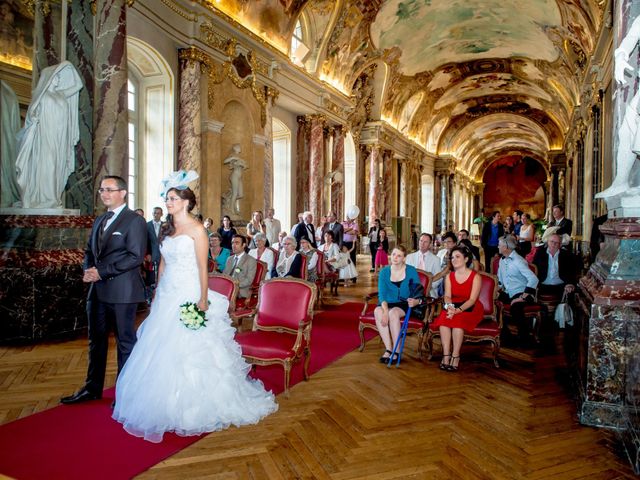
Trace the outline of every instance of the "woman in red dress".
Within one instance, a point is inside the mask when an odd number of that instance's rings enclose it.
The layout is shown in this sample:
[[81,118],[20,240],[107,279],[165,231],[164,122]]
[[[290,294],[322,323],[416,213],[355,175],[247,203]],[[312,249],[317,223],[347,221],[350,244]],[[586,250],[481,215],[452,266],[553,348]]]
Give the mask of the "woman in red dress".
[[455,246],[450,253],[450,268],[451,272],[445,279],[444,307],[442,311],[431,327],[438,327],[440,334],[443,351],[443,358],[439,368],[448,371],[457,371],[460,359],[460,351],[463,341],[465,331],[469,332],[473,330],[483,318],[483,308],[481,303],[477,302],[481,288],[481,280],[479,275],[471,268],[473,264],[473,256],[469,249],[463,246]]

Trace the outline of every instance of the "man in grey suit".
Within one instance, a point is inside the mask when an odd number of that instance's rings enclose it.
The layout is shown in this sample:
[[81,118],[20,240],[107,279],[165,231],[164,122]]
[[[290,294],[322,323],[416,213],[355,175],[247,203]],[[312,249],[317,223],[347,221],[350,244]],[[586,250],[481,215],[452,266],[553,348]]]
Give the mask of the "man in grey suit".
[[343,242],[344,228],[341,223],[336,221],[337,217],[335,212],[330,212],[327,216],[327,223],[323,224],[322,234],[322,238],[321,242],[324,242],[324,233],[327,231],[332,231],[334,235],[334,241],[341,249]]
[[145,301],[144,286],[140,268],[143,261],[147,242],[147,231],[144,219],[126,206],[127,184],[120,176],[104,176],[99,189],[101,199],[108,211],[95,220],[87,246],[83,263],[83,281],[90,284],[87,303],[89,338],[89,364],[86,383],[77,393],[60,399],[63,404],[72,404],[101,398],[104,385],[110,328],[114,328],[117,344],[118,374],[131,353],[136,340],[134,323],[138,303]]
[[233,255],[228,257],[223,273],[239,281],[239,292],[238,296],[241,298],[249,298],[251,295],[251,286],[256,275],[257,261],[245,252],[246,244],[246,240],[244,236],[236,234],[232,238],[231,242]]

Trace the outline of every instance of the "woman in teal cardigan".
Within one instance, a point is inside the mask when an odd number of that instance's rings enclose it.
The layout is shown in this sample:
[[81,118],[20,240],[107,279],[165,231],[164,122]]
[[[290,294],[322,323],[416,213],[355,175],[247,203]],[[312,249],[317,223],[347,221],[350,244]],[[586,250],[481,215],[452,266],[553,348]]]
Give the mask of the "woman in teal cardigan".
[[416,268],[406,264],[406,248],[402,245],[397,245],[391,253],[391,264],[380,271],[378,283],[378,305],[374,312],[377,328],[386,350],[380,358],[380,363],[389,363],[393,347],[399,335],[402,321],[403,321],[408,307],[413,307],[419,304],[421,299],[410,298],[413,285],[421,284]]

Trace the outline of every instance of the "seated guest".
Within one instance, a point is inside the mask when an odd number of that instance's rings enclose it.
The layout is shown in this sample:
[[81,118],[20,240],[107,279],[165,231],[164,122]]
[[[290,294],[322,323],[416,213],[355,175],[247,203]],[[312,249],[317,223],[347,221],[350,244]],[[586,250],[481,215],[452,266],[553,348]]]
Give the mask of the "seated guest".
[[455,234],[451,231],[447,231],[442,237],[442,243],[444,248],[438,251],[437,256],[441,264],[441,271],[433,277],[432,282],[439,282],[438,294],[437,297],[443,296],[444,290],[444,284],[440,280],[445,278],[450,272],[449,253],[453,247],[455,247],[457,239]]
[[469,332],[473,331],[483,318],[483,305],[477,301],[481,288],[481,278],[476,272],[472,270],[473,258],[469,249],[463,246],[454,246],[450,253],[450,267],[451,272],[445,279],[444,303],[442,311],[433,323],[432,327],[438,327],[440,333],[443,352],[443,358],[440,365],[440,370],[453,371],[458,371],[460,357],[460,351],[463,341],[465,331]]
[[226,265],[227,259],[229,258],[231,251],[221,246],[222,238],[220,234],[214,231],[209,237],[209,258],[213,264],[213,271],[222,272]]
[[317,264],[318,258],[317,251],[312,248],[310,243],[307,238],[302,238],[300,244],[300,253],[307,258],[307,274],[306,279],[310,282],[314,282],[318,279],[317,272]]
[[271,278],[271,272],[274,266],[274,260],[275,260],[273,252],[271,249],[266,247],[266,243],[267,239],[265,234],[261,232],[258,232],[254,234],[253,240],[256,245],[256,248],[254,248],[249,251],[249,255],[258,260],[265,262],[267,267],[267,270],[265,278],[267,280]]
[[284,242],[284,250],[280,252],[277,265],[275,267],[272,272],[272,277],[285,277],[289,276],[297,278],[302,278],[302,256],[296,251],[297,245],[297,240],[292,236],[286,236]]
[[239,284],[239,298],[250,298],[251,294],[251,288],[256,274],[257,264],[256,260],[245,252],[246,244],[246,239],[243,235],[234,234],[231,243],[233,255],[228,258],[223,273],[229,275],[233,278],[238,280]]
[[339,246],[334,242],[334,233],[329,230],[324,233],[324,243],[318,247],[318,250],[323,253],[326,263],[334,269],[339,256],[340,252]]
[[278,234],[278,242],[272,247],[276,249],[276,250],[281,251],[284,249],[284,239],[286,238],[287,234],[284,230]]
[[537,268],[538,272],[539,285],[538,290],[539,294],[553,295],[560,299],[565,292],[570,293],[574,291],[576,282],[576,263],[574,255],[567,250],[561,249],[562,237],[557,234],[551,234],[547,240],[547,244],[546,248],[538,248],[533,261]]
[[411,298],[414,285],[419,285],[420,281],[417,271],[414,267],[406,264],[406,248],[402,245],[398,245],[391,252],[391,264],[380,271],[378,283],[378,305],[374,311],[377,328],[386,350],[380,358],[380,363],[388,363],[399,334],[402,322],[409,306],[413,307],[419,304],[422,299]]
[[[434,276],[442,270],[441,262],[439,258],[431,252],[432,235],[428,233],[422,233],[419,238],[418,245],[419,249],[417,251],[407,255],[406,264],[427,272],[432,274]],[[437,298],[438,296],[438,290],[442,280],[432,282],[432,284],[430,292],[425,292],[432,297]]]
[[465,229],[461,229],[457,235],[457,240],[459,244],[463,240],[467,240],[470,247],[471,252],[476,260],[480,261],[480,249],[472,244],[469,231]]
[[502,258],[499,263],[498,272],[498,277],[501,290],[499,300],[506,304],[510,304],[511,317],[518,327],[520,341],[527,341],[529,328],[524,316],[524,306],[534,303],[534,297],[538,283],[538,279],[530,269],[526,261],[516,253],[517,242],[514,236],[507,235],[500,238],[498,248]]

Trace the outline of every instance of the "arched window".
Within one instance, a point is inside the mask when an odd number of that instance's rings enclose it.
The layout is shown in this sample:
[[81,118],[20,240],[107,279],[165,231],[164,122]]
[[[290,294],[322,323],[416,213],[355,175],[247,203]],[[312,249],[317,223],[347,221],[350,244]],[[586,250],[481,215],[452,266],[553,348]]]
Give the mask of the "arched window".
[[345,213],[349,207],[356,204],[356,152],[354,140],[350,132],[348,132],[345,137],[344,146],[344,209]]
[[291,40],[290,55],[291,60],[296,64],[300,66],[304,66],[304,61],[309,51],[309,47],[305,43],[302,19],[303,19],[302,14],[299,19],[296,21]]
[[174,77],[166,61],[153,47],[134,37],[128,36],[127,44],[129,80],[128,84],[129,112],[129,204],[132,208],[142,208],[147,215],[157,206],[164,208],[161,202],[158,189],[162,178],[174,170]]
[[272,122],[273,146],[273,207],[275,210],[275,217],[281,221],[282,228],[286,230],[292,225],[291,218],[291,184],[292,180],[291,169],[291,130],[282,122],[274,117]]
[[130,73],[127,84],[128,92],[128,175],[127,183],[128,187],[128,205],[130,209],[143,208],[137,204],[138,180],[139,176],[138,167],[139,125],[139,116],[138,118],[139,107],[138,82],[135,76]]
[[423,232],[434,233],[434,178],[430,175],[422,175],[421,182],[421,231]]

